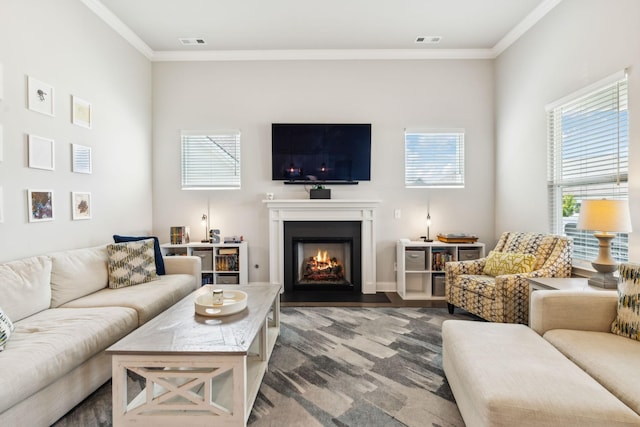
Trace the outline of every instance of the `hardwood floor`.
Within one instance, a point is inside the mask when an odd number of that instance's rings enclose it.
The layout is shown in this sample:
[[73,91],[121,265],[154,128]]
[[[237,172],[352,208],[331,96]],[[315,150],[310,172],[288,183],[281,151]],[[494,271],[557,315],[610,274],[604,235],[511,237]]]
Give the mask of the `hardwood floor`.
[[344,302],[344,301],[319,302],[303,301],[281,301],[281,306],[314,307],[321,307],[325,306],[338,307],[432,307],[443,308],[447,306],[446,301],[442,300],[435,301],[413,300],[403,300],[396,292],[384,292],[389,302],[377,302],[355,301]]

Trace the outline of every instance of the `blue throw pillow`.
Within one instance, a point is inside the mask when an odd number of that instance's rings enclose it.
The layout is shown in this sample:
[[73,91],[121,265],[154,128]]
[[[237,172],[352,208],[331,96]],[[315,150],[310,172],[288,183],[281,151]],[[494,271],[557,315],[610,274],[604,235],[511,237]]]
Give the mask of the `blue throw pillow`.
[[114,235],[113,238],[115,243],[129,242],[134,241],[145,240],[150,238],[154,238],[154,253],[156,268],[156,275],[165,275],[166,273],[163,259],[158,238],[151,236],[143,236],[139,237],[127,236]]

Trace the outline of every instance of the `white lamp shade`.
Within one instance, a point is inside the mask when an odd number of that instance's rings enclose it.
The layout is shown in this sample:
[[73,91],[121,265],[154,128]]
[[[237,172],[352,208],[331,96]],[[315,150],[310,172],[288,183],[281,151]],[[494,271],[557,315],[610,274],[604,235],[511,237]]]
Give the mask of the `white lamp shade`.
[[577,229],[605,232],[631,232],[632,228],[628,204],[627,200],[611,200],[604,199],[600,200],[583,200],[581,204],[580,212],[577,224]]

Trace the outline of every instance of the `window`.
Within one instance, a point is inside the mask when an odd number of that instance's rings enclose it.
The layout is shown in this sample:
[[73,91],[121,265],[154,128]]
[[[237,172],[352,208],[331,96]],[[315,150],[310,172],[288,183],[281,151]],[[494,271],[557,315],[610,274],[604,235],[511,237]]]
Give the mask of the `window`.
[[241,185],[240,176],[240,131],[222,131],[200,132],[183,131],[181,135],[182,145],[182,189],[239,189]]
[[410,188],[437,187],[464,187],[464,130],[444,131],[429,131],[405,130],[405,187]]
[[[591,231],[576,230],[576,225],[581,202],[588,199],[628,199],[628,133],[627,80],[623,73],[619,73],[547,107],[549,153],[548,176],[548,188],[551,232],[574,237],[574,259],[590,261],[596,258],[598,253],[598,242]],[[619,232],[612,242],[612,256],[619,262],[628,261],[628,234]]]

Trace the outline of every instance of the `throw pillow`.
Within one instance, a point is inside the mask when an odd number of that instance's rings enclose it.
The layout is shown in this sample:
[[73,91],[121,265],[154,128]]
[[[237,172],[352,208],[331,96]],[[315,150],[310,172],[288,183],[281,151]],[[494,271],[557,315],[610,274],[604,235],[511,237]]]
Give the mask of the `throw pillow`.
[[154,244],[153,239],[149,239],[129,242],[116,243],[107,245],[108,259],[109,288],[121,288],[147,282],[158,279],[154,259]]
[[612,324],[611,329],[612,333],[640,341],[640,264],[628,263],[620,263],[619,268],[618,295],[618,301],[617,316]]
[[8,316],[3,312],[0,307],[0,351],[4,350],[4,347],[8,341],[11,335],[14,330],[14,326]]
[[157,237],[149,236],[146,237],[142,236],[139,237],[129,236],[113,235],[114,242],[117,243],[144,240],[151,238],[154,240],[154,252],[156,268],[156,273],[159,275],[166,275],[165,267],[161,250],[159,241]]
[[536,262],[536,256],[531,254],[491,251],[490,252],[486,260],[483,272],[485,275],[496,276],[508,274],[515,274],[532,272]]

